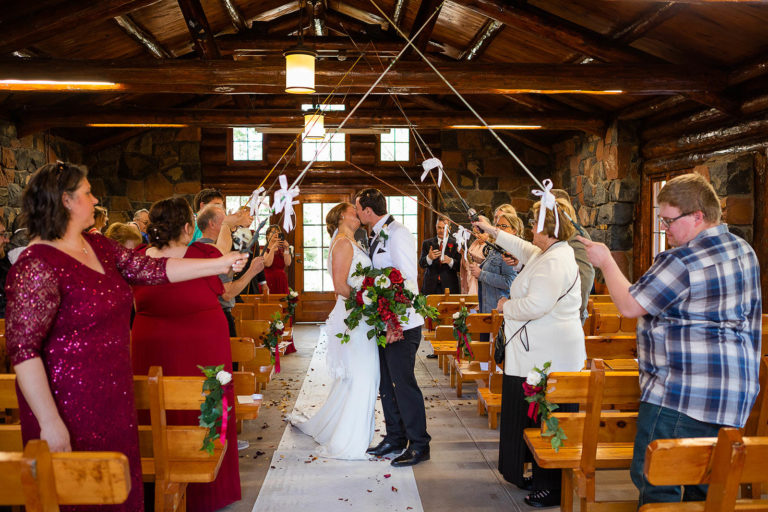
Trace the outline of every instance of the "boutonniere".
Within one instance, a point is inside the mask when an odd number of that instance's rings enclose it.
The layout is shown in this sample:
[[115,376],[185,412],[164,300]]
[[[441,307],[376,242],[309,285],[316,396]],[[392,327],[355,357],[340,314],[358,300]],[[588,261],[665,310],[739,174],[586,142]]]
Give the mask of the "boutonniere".
[[449,249],[453,248],[454,245],[450,243],[448,243],[447,246]]

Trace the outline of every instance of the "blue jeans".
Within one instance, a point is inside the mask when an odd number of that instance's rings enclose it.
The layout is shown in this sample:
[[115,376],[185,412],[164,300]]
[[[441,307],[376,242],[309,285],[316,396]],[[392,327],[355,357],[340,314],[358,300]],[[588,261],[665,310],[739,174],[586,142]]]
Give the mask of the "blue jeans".
[[680,486],[654,486],[649,484],[643,473],[646,448],[654,439],[668,439],[706,437],[716,437],[721,426],[699,421],[677,411],[641,401],[638,415],[636,436],[630,474],[633,482],[639,491],[639,506],[649,503],[666,502],[680,502],[682,497],[683,501],[702,501],[706,499],[707,485],[686,486],[684,494]]

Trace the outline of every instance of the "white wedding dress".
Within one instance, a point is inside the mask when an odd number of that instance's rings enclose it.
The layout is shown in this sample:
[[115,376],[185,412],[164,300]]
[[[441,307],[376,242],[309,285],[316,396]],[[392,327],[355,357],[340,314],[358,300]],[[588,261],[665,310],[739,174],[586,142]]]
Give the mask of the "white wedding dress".
[[[336,335],[346,331],[344,319],[348,316],[343,297],[337,296],[336,303],[326,322],[320,341],[327,343],[327,368],[335,378],[325,403],[311,418],[307,419],[303,411],[294,411],[289,417],[289,421],[303,432],[313,437],[320,446],[319,456],[337,459],[368,459],[366,452],[374,436],[374,411],[378,392],[380,375],[378,348],[375,341],[367,338],[368,326],[363,319],[357,327],[349,333],[350,341],[343,344]],[[336,243],[351,243],[354,253],[347,279],[348,284],[358,263],[365,267],[371,267],[371,260],[360,247],[343,237],[336,237],[330,248],[327,269],[332,272],[332,254]]]

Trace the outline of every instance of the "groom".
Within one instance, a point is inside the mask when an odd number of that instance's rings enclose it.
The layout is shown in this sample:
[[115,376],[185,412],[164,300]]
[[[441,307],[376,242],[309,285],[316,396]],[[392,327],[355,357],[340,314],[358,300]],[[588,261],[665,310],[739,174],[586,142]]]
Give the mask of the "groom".
[[[366,452],[379,458],[394,452],[403,452],[390,463],[396,467],[415,465],[430,458],[429,443],[431,438],[426,429],[426,417],[423,396],[414,376],[415,357],[421,341],[421,330],[425,320],[411,308],[408,313],[409,320],[403,327],[404,338],[396,342],[387,331],[387,348],[379,347],[380,371],[380,394],[386,425],[386,435],[380,444]],[[374,268],[396,267],[406,279],[417,282],[417,257],[415,240],[409,230],[387,213],[386,198],[377,188],[367,188],[358,192],[355,197],[356,212],[361,222],[369,230],[369,253]]]

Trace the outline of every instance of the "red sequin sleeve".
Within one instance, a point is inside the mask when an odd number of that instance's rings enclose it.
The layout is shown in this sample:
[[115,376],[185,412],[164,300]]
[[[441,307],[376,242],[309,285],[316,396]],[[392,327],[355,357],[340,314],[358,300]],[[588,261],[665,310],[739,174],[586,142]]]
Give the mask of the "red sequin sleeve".
[[167,258],[152,258],[134,251],[125,248],[119,244],[100,235],[96,235],[99,239],[98,241],[109,244],[109,249],[113,254],[115,263],[118,270],[126,281],[131,285],[149,285],[164,284],[169,282],[167,277],[166,270]]
[[7,348],[11,364],[16,365],[26,360],[40,356],[44,342],[57,315],[60,302],[60,293],[57,272],[44,259],[34,257],[20,259],[12,268],[6,283],[7,306],[6,311],[6,332]]

